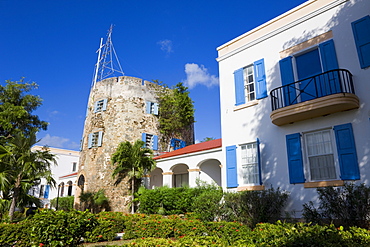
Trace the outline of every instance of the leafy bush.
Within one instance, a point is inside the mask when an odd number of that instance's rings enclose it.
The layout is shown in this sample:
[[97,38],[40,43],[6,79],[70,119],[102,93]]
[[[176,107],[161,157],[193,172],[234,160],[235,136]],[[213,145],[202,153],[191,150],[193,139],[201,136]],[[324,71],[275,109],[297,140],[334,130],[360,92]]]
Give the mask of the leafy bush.
[[216,219],[221,213],[222,208],[220,202],[223,196],[223,191],[221,187],[215,185],[211,185],[197,181],[198,186],[195,189],[195,196],[193,199],[191,210],[198,216],[196,217],[204,221],[212,221]]
[[65,197],[54,198],[49,202],[51,202],[51,206],[54,208],[58,208],[58,210],[62,210],[67,211],[73,210],[74,202],[74,196],[67,196]]
[[225,193],[224,197],[223,212],[222,218],[227,221],[236,221],[241,222],[253,228],[257,223],[262,222],[267,222],[272,223],[280,219],[283,210],[285,206],[289,196],[287,192],[282,192],[279,188],[277,189],[269,188],[271,189],[260,191],[245,191],[234,193],[235,192]]
[[78,244],[82,237],[86,237],[86,232],[91,232],[98,223],[95,217],[95,215],[87,211],[83,212],[79,211],[73,211],[67,212],[63,211],[43,210],[36,213],[33,217],[28,220],[31,228],[28,232],[29,232],[30,243],[38,245],[41,243],[48,246],[75,246]]
[[29,233],[31,226],[28,221],[23,221],[20,223],[2,223],[0,226],[0,246],[12,246],[25,247],[29,247],[30,240],[29,235]]
[[359,185],[355,185],[351,183],[347,183],[342,187],[328,187],[318,188],[317,192],[319,196],[319,204],[317,209],[312,201],[303,205],[303,215],[306,221],[322,224],[330,222],[334,222],[338,225],[342,225],[348,228],[350,226],[369,227],[368,220],[370,216],[370,187],[366,186],[363,184]]
[[110,210],[108,198],[105,195],[105,193],[103,189],[100,190],[96,192],[85,192],[81,193],[80,198],[81,204],[81,208],[84,210],[88,209],[92,211],[90,212],[96,213],[100,212],[103,210]]

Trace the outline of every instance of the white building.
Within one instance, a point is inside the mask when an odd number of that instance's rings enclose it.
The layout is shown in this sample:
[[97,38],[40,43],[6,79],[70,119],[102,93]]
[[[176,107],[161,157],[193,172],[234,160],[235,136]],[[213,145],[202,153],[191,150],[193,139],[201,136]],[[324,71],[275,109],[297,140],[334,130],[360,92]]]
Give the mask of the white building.
[[226,43],[218,48],[220,83],[222,142],[225,164],[223,171],[227,176],[222,186],[229,189],[262,190],[271,186],[278,187],[291,193],[288,211],[297,211],[298,217],[303,203],[316,198],[316,188],[326,186],[342,186],[346,180],[369,184],[370,172],[370,122],[370,82],[370,0],[311,0]]
[[[217,60],[219,64],[222,142],[222,157],[212,157],[218,160],[221,168],[221,185],[226,190],[234,191],[249,190],[263,190],[272,187],[290,191],[290,199],[286,211],[295,212],[295,217],[300,217],[303,203],[317,199],[316,188],[327,186],[341,186],[347,181],[370,185],[370,96],[370,0],[310,0],[262,25],[257,27],[219,47]],[[187,168],[189,185],[194,185],[194,179],[200,176],[191,175],[199,162],[181,154],[165,159],[157,158],[157,169],[162,169],[163,183],[172,186],[178,185],[174,170],[178,164],[189,164],[180,172],[185,174]]]
[[[79,152],[77,151],[48,147],[50,153],[54,154],[56,159],[57,165],[53,165],[51,169],[53,176],[56,182],[57,188],[51,188],[51,186],[47,184],[45,179],[42,179],[40,185],[31,189],[29,193],[41,199],[45,208],[49,208],[51,199],[58,197],[58,188],[59,190],[59,197],[72,196],[75,194],[76,183],[77,177],[79,157]],[[40,150],[44,147],[40,146],[34,146],[31,150]]]

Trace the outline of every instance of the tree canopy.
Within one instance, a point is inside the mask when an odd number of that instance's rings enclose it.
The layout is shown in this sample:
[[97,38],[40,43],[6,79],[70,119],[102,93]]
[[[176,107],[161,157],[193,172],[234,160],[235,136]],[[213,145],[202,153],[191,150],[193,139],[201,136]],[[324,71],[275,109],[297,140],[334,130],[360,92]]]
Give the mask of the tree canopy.
[[46,130],[48,123],[40,120],[38,116],[31,113],[35,110],[42,104],[42,100],[39,96],[30,94],[29,92],[39,87],[35,82],[30,83],[26,82],[22,79],[19,81],[14,81],[6,80],[6,86],[0,85],[0,136],[6,137],[21,133],[23,135],[28,136],[31,132],[35,132],[39,130]]
[[162,142],[168,145],[172,138],[179,137],[183,136],[186,131],[191,131],[193,123],[195,122],[194,117],[194,113],[195,111],[192,99],[190,98],[188,88],[184,86],[182,82],[177,83],[176,86],[171,89],[157,81],[154,81],[162,86],[164,86],[162,90],[158,90],[157,94],[159,103],[159,129],[162,135]]
[[115,153],[112,154],[111,159],[113,165],[115,166],[111,177],[116,178],[115,185],[117,185],[127,176],[131,180],[132,190],[132,214],[134,211],[134,204],[135,180],[141,178],[144,174],[149,173],[155,168],[155,162],[152,158],[153,151],[150,149],[145,147],[145,142],[138,140],[133,144],[128,141],[121,142],[118,147]]

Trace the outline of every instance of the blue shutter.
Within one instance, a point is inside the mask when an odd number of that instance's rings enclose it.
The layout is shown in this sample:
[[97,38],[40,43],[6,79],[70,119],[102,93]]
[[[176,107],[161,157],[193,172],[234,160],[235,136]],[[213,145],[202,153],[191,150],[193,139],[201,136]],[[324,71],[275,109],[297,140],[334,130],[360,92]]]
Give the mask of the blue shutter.
[[255,62],[254,63],[255,85],[256,83],[256,97],[257,99],[261,99],[267,97],[266,78],[264,62],[264,59],[262,59]]
[[173,147],[175,146],[175,138],[172,138],[170,142],[170,146]]
[[180,148],[184,148],[186,146],[186,142],[182,140],[180,140]]
[[151,113],[151,102],[147,101],[146,104],[146,113],[149,114]]
[[[337,69],[339,68],[333,39],[328,41],[324,42],[319,45],[320,55],[324,72],[331,70]],[[339,76],[338,72],[333,72],[326,74],[322,80],[317,84],[318,88],[318,97],[342,92],[340,82]]]
[[98,102],[97,100],[94,104],[94,113],[98,112],[97,111],[97,108]]
[[99,131],[98,134],[98,145],[99,147],[102,146],[103,131]]
[[159,107],[158,103],[154,103],[154,115],[158,115],[158,111]]
[[235,92],[236,103],[235,105],[237,106],[245,103],[245,98],[244,83],[243,72],[243,68],[239,69],[234,72]]
[[360,180],[360,175],[357,157],[356,149],[354,139],[352,127],[351,123],[340,125],[334,127],[339,163],[341,174],[341,180]]
[[257,159],[258,163],[259,177],[259,184],[262,185],[262,170],[261,163],[260,148],[260,143],[258,137],[257,140]]
[[107,107],[107,103],[108,99],[104,99],[103,102],[102,111],[106,111]]
[[153,135],[153,150],[158,150],[158,136],[157,135]]
[[232,146],[227,146],[226,149],[226,167],[227,183],[227,187],[231,188],[236,187],[238,186],[237,179],[237,169],[236,150],[236,146],[234,145]]
[[[284,86],[294,82],[294,76],[292,62],[292,57],[288,57],[279,61],[282,84]],[[295,103],[296,94],[295,90],[294,85],[290,87],[285,87],[283,88],[284,100],[285,106],[288,106]]]
[[334,42],[333,40],[329,40],[320,44],[319,45],[320,54],[322,62],[324,72],[331,70],[337,69],[339,68],[335,49]]
[[370,16],[366,16],[352,23],[352,28],[354,36],[356,46],[359,59],[361,68],[363,69],[370,66]]
[[286,136],[287,153],[288,157],[288,166],[290,182],[291,184],[304,183],[305,181],[303,165],[302,153],[301,146],[300,133],[294,133],[296,134],[291,134]]
[[93,133],[90,133],[88,136],[88,148],[92,148],[92,137]]
[[145,144],[146,142],[146,133],[142,133],[142,140]]
[[45,187],[44,198],[47,199],[48,199],[49,193],[50,185],[46,185]]

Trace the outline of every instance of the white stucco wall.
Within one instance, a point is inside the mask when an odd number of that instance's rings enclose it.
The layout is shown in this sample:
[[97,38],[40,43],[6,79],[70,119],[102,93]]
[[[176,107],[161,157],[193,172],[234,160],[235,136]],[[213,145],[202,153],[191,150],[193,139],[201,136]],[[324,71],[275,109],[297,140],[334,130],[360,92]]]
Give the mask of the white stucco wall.
[[[316,190],[304,188],[302,184],[293,185],[289,183],[287,155],[285,140],[287,134],[310,131],[346,123],[352,123],[356,145],[361,177],[361,181],[369,185],[370,171],[370,124],[369,120],[370,112],[370,82],[370,68],[361,70],[352,31],[351,23],[369,14],[370,6],[370,1],[366,0],[349,1],[337,0],[324,0],[320,1],[309,1],[263,25],[219,47],[219,61],[222,145],[224,149],[228,146],[252,142],[259,138],[261,145],[262,178],[265,188],[278,187],[291,193],[288,211],[295,211],[298,218],[304,202],[316,199]],[[353,75],[355,91],[360,100],[360,108],[356,110],[346,111],[282,126],[275,126],[270,120],[271,106],[270,97],[255,101],[254,105],[235,111],[235,102],[234,71],[263,58],[265,63],[267,89],[268,93],[273,89],[282,85],[279,68],[280,52],[330,30],[332,31],[335,45],[339,68],[348,69]],[[238,163],[240,165],[240,147],[237,151]],[[223,166],[223,176],[226,172],[226,166]],[[295,19],[289,19],[289,15],[294,15]],[[222,160],[226,157],[224,152]]]

